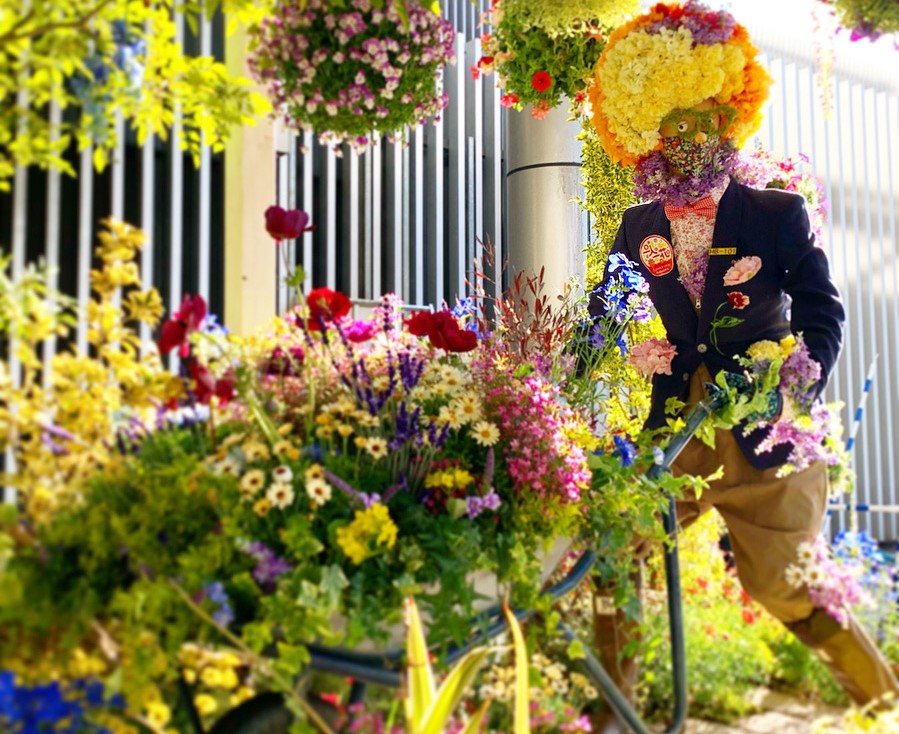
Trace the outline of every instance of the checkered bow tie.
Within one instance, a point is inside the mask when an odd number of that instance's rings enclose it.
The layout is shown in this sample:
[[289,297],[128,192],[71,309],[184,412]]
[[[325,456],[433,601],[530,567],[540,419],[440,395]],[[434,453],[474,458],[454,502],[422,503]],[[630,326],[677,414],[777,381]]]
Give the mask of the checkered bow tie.
[[717,206],[711,196],[706,196],[694,202],[690,203],[682,207],[665,204],[664,209],[667,218],[671,221],[691,213],[703,216],[710,220],[714,219],[716,215]]

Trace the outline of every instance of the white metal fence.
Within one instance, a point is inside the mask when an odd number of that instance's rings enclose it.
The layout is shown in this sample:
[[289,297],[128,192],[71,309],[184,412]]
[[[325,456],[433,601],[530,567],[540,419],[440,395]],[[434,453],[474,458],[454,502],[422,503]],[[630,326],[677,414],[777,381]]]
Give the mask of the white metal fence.
[[[870,398],[866,405],[853,452],[853,464],[858,476],[856,504],[899,504],[896,482],[899,464],[899,362],[899,266],[897,262],[899,235],[897,228],[899,146],[894,139],[899,131],[899,96],[896,84],[889,88],[861,74],[842,73],[834,78],[834,111],[827,119],[817,101],[815,67],[805,58],[791,58],[781,51],[778,57],[767,58],[767,65],[776,82],[759,139],[763,146],[780,155],[807,154],[814,173],[822,180],[832,209],[821,243],[829,258],[834,279],[842,295],[847,313],[844,349],[827,392],[827,398],[844,402],[843,419],[848,434],[872,361],[877,368]],[[859,526],[880,539],[897,539],[897,515],[878,512],[858,514]],[[851,523],[848,512],[834,514],[833,530],[844,529]]]
[[[493,77],[474,81],[468,69],[478,59],[478,19],[488,0],[443,0],[444,13],[457,27],[457,64],[447,70],[444,83],[451,99],[442,120],[411,132],[408,147],[383,143],[358,157],[348,152],[340,159],[307,136],[302,141],[279,135],[276,147],[279,204],[308,210],[317,229],[292,256],[306,271],[306,284],[340,288],[355,298],[370,299],[392,290],[409,304],[439,304],[465,294],[473,260],[487,237],[495,243],[499,263],[505,252],[503,115]],[[853,455],[859,478],[857,503],[890,504],[899,499],[894,483],[899,460],[899,426],[896,422],[899,393],[899,298],[897,294],[897,193],[894,169],[899,171],[899,100],[895,89],[881,89],[861,77],[843,78],[837,83],[834,117],[825,121],[816,100],[813,64],[773,49],[767,63],[777,81],[759,142],[779,155],[807,154],[825,185],[833,208],[823,244],[849,312],[846,345],[827,395],[846,403],[844,418],[848,428],[870,363],[878,355],[877,377]],[[196,172],[177,147],[177,133],[166,143],[151,139],[140,149],[125,136],[113,166],[101,176],[90,170],[90,150],[81,155],[78,181],[37,171],[18,170],[11,195],[0,195],[0,246],[12,248],[16,268],[41,257],[59,268],[59,287],[85,301],[94,236],[100,219],[110,213],[142,226],[150,239],[142,260],[144,281],[159,288],[168,306],[177,306],[183,292],[203,293],[216,313],[224,311],[223,160],[204,151],[202,167]],[[221,26],[206,22],[196,38],[181,28],[190,47],[222,53]],[[898,537],[894,515],[862,515],[860,525],[882,540]],[[836,528],[847,525],[845,513],[834,518]],[[288,292],[278,293],[278,306],[286,307]]]

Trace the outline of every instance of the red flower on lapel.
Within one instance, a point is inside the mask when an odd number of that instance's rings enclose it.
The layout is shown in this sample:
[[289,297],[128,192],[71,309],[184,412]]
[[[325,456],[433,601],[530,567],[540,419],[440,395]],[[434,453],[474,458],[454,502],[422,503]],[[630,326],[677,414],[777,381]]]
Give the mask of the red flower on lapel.
[[735,310],[742,310],[750,304],[750,300],[748,296],[743,293],[738,291],[727,293],[727,300]]

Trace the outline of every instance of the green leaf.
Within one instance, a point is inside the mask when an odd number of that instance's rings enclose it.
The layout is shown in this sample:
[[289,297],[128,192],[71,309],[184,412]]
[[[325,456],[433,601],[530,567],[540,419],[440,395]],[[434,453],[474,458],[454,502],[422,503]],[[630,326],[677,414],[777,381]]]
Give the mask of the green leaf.
[[474,681],[489,652],[488,648],[476,648],[471,651],[456,664],[445,679],[426,713],[420,730],[421,734],[440,734],[444,731],[447,721]]
[[406,715],[410,734],[418,734],[421,730],[420,725],[432,703],[435,693],[435,685],[420,615],[414,599],[409,598],[406,603],[407,633],[406,637],[407,673]]
[[586,653],[582,642],[576,639],[569,644],[566,650],[567,657],[572,660],[586,659]]
[[515,668],[516,672],[515,685],[514,726],[514,734],[530,734],[530,706],[529,697],[530,693],[528,653],[519,623],[515,616],[510,609],[507,597],[503,602],[503,610],[509,625],[512,636],[515,653]]

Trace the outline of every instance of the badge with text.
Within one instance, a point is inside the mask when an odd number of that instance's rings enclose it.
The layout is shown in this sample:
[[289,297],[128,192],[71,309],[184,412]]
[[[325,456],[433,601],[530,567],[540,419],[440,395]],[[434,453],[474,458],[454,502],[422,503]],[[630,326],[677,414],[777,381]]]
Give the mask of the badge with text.
[[726,256],[732,256],[737,254],[737,247],[712,247],[709,251],[710,256],[717,256],[721,255]]
[[659,235],[650,235],[643,240],[639,249],[640,259],[651,275],[658,277],[669,274],[673,270],[674,262],[674,255],[672,246],[665,238]]

